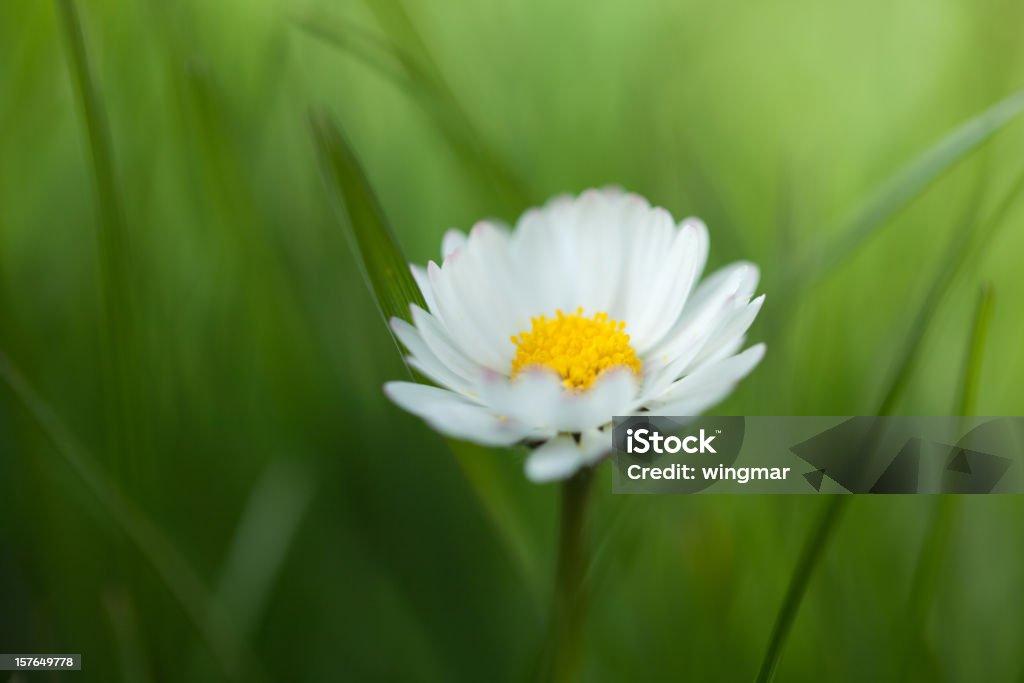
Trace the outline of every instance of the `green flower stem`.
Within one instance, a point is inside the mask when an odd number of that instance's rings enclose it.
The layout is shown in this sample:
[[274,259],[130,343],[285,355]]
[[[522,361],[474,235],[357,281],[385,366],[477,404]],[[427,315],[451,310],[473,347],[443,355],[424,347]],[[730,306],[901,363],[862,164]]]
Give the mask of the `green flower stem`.
[[562,683],[577,680],[582,661],[583,627],[586,609],[586,591],[583,584],[585,565],[585,517],[594,475],[593,468],[583,468],[561,486],[561,519],[559,547],[546,656],[542,664],[540,680]]

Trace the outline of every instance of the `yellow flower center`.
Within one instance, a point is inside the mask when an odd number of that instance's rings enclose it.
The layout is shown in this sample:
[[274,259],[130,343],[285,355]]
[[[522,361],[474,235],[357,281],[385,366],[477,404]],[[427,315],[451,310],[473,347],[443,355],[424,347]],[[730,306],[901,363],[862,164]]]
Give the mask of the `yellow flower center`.
[[576,313],[565,315],[560,309],[552,320],[543,315],[531,319],[531,329],[510,338],[517,349],[512,365],[512,378],[529,367],[541,366],[552,369],[560,375],[566,388],[572,390],[584,390],[591,386],[600,374],[608,369],[623,366],[639,374],[642,365],[630,343],[630,337],[624,331],[625,323],[609,319],[608,314],[599,312],[590,317],[583,317],[583,309],[579,308]]

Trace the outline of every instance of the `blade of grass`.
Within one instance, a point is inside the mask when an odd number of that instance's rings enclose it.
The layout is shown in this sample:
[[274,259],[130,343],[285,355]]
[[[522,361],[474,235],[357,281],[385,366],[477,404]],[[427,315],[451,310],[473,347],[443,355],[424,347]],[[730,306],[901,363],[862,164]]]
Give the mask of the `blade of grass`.
[[353,57],[395,85],[412,90],[416,87],[403,66],[403,62],[389,43],[366,29],[352,23],[339,20],[332,21],[333,28],[329,27],[326,22],[316,18],[297,17],[293,20],[297,28],[309,35],[336,49]]
[[920,677],[913,677],[914,664],[927,652],[926,635],[927,620],[930,608],[936,595],[942,570],[946,565],[947,552],[956,528],[956,523],[960,506],[960,497],[955,495],[939,495],[936,499],[931,521],[916,562],[911,585],[911,590],[904,619],[896,619],[897,624],[902,622],[899,637],[911,641],[902,648],[903,659],[900,680],[904,681],[933,679],[934,671],[924,671]]
[[984,219],[979,229],[972,219],[980,202],[980,198],[972,202],[959,228],[951,240],[941,260],[940,265],[914,318],[909,335],[899,354],[893,380],[884,395],[879,414],[890,414],[900,397],[910,376],[917,349],[924,337],[944,296],[959,273],[974,254],[992,242],[993,234],[1003,223],[1005,217],[1024,189],[1024,171],[1015,180],[991,214]]
[[251,636],[259,622],[272,587],[314,494],[315,482],[312,476],[296,462],[286,460],[272,461],[250,495],[228,552],[217,589],[218,603],[231,613],[233,622],[244,637]]
[[[392,36],[391,40],[384,40],[357,26],[344,22],[299,18],[295,24],[309,35],[355,58],[393,83],[416,100],[427,114],[435,127],[461,161],[475,176],[486,180],[489,188],[510,214],[518,214],[529,202],[530,194],[525,184],[479,132],[472,120],[430,59],[424,43],[408,18],[396,20],[394,11],[377,15],[385,29],[402,34],[407,39]],[[420,55],[416,58],[401,46],[419,46]]]
[[1024,90],[1014,93],[957,127],[902,168],[875,190],[861,206],[837,231],[838,236],[812,250],[802,261],[803,266],[794,271],[802,286],[809,286],[830,272],[847,259],[874,234],[878,228],[917,197],[933,182],[1024,112]]
[[815,568],[826,546],[832,531],[847,504],[847,495],[836,494],[829,497],[805,541],[775,622],[761,667],[756,679],[757,683],[767,683],[773,679],[786,641]]
[[405,53],[411,57],[415,56],[414,68],[441,82],[440,71],[425,41],[407,11],[402,0],[368,0],[363,3],[376,18],[380,25],[391,38],[393,44],[407,46]]
[[[468,161],[473,162],[490,176],[499,193],[503,193],[514,204],[513,208],[518,211],[527,203],[528,193],[522,178],[515,173],[481,134],[435,60],[425,39],[410,16],[403,0],[366,0],[364,3],[390,38],[391,45],[414,80],[422,85],[422,92],[431,96],[439,113],[448,120],[447,135],[453,141],[461,134],[464,138]],[[408,50],[400,50],[398,46],[408,46]]]
[[890,414],[903,393],[911,375],[914,356],[925,335],[942,299],[963,263],[972,232],[976,228],[977,216],[982,199],[982,190],[985,182],[980,182],[976,187],[972,198],[958,221],[958,225],[940,260],[939,265],[910,325],[909,332],[899,351],[892,378],[881,400],[879,414]]
[[132,435],[138,422],[131,414],[135,401],[131,400],[132,347],[129,342],[133,309],[126,223],[116,181],[112,138],[103,103],[90,62],[83,28],[75,0],[56,0],[68,64],[77,95],[82,121],[88,138],[92,172],[97,201],[97,249],[100,263],[99,267],[103,342],[101,364],[109,380],[103,384],[111,394],[106,401],[109,439],[115,453],[120,454],[119,469],[125,469],[124,454],[135,447],[138,442]]
[[121,283],[126,265],[125,221],[115,178],[112,138],[106,114],[87,53],[83,28],[75,0],[57,0],[58,15],[61,21],[69,66],[77,93],[83,122],[87,133],[98,202],[98,234],[101,257],[104,261],[104,275],[112,279],[105,284],[107,296],[114,297],[120,292],[114,286]]
[[199,576],[169,539],[159,528],[111,479],[12,363],[4,352],[0,349],[0,378],[7,384],[54,447],[56,452],[121,531],[147,561],[189,618],[221,666],[226,678],[238,681],[261,680],[265,678],[258,668],[254,654],[240,641]]
[[[227,554],[216,590],[216,604],[227,612],[241,637],[251,638],[260,622],[275,582],[301,523],[314,496],[316,482],[305,467],[293,460],[283,458],[270,462],[251,492]],[[184,680],[199,680],[201,673],[199,651],[193,651],[188,670],[191,674]]]
[[333,201],[337,215],[364,279],[370,289],[386,324],[394,317],[410,319],[409,305],[415,303],[425,308],[425,303],[389,223],[352,149],[337,127],[324,112],[312,116],[312,128],[329,193]]
[[[972,237],[981,236],[983,247],[991,241],[987,238],[1001,223],[1006,213],[1017,198],[1024,181],[1023,173],[1018,178],[979,231],[972,230],[974,223],[969,219],[975,215],[980,202],[977,198],[971,202],[961,227],[954,236],[908,331],[895,370],[877,410],[877,415],[887,415],[891,413],[908,382],[927,331],[950,284],[970,253],[968,246]],[[758,683],[766,683],[773,678],[786,642],[814,570],[822,555],[834,528],[849,500],[848,495],[833,495],[824,506],[805,542],[779,611],[777,615],[757,679]]]
[[[394,234],[354,153],[338,129],[326,114],[313,115],[312,125],[329,191],[334,199],[339,218],[364,278],[386,322],[393,316],[409,319],[409,303],[425,304]],[[449,440],[449,444],[485,514],[494,525],[528,586],[539,596],[540,572],[538,563],[528,551],[530,546],[521,525],[510,521],[517,518],[511,506],[511,498],[503,488],[490,460],[468,445]]]
[[[937,594],[938,584],[955,528],[960,506],[960,497],[951,495],[938,496],[930,525],[916,562],[906,614],[906,621],[900,629],[901,633],[912,641],[904,651],[901,680],[910,680],[914,665],[927,650],[926,629],[929,610]],[[961,416],[974,415],[980,381],[980,370],[991,320],[993,299],[991,285],[985,284],[980,289],[965,359],[959,396],[955,408]],[[924,672],[920,678],[926,680],[929,672]]]
[[970,341],[966,354],[958,408],[958,414],[962,416],[974,415],[976,411],[982,363],[984,358],[984,350],[990,327],[993,303],[993,289],[990,283],[985,283],[980,289],[977,302]]

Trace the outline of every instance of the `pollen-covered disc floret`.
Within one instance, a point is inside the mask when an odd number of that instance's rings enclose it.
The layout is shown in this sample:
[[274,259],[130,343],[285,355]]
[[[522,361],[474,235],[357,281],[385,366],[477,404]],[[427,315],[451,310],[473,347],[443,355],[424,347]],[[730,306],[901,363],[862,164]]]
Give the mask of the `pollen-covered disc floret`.
[[695,217],[677,222],[667,211],[621,189],[609,188],[554,198],[544,206],[526,211],[512,228],[484,220],[465,233],[452,229],[443,236],[441,262],[411,268],[426,306],[411,305],[409,320],[392,318],[391,328],[408,353],[408,364],[431,383],[389,382],[384,389],[393,401],[448,436],[494,446],[526,445],[532,449],[525,463],[526,475],[535,482],[564,479],[604,458],[612,450],[611,418],[634,414],[681,416],[699,415],[727,397],[764,356],[763,344],[744,348],[747,331],[760,309],[764,296],[754,298],[759,274],[755,265],[738,261],[702,278],[709,247],[707,228]]
[[515,377],[527,367],[546,367],[558,373],[566,389],[577,390],[588,389],[605,370],[618,367],[628,368],[639,376],[641,363],[630,343],[629,335],[625,333],[625,322],[610,319],[607,313],[601,311],[586,318],[581,306],[576,312],[567,315],[558,309],[555,317],[550,319],[543,315],[531,319],[531,329],[510,338],[516,348],[516,354],[512,362],[511,376]]

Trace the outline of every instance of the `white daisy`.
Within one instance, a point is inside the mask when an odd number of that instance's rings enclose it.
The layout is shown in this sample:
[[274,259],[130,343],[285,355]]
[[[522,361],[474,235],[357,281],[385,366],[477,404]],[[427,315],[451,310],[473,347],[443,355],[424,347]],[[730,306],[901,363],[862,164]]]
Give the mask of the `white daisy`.
[[723,399],[763,358],[764,344],[739,351],[765,296],[752,299],[760,274],[755,264],[740,262],[722,268],[697,284],[706,262],[709,238],[703,222],[690,217],[677,225],[667,211],[619,189],[601,189],[553,199],[544,207],[527,211],[512,230],[488,221],[475,224],[468,236],[454,229],[443,236],[441,265],[411,268],[428,307],[411,306],[413,325],[395,317],[391,327],[410,354],[409,363],[438,386],[406,382],[389,382],[384,389],[393,401],[446,435],[487,445],[505,446],[521,443],[534,447],[526,462],[526,475],[535,482],[568,478],[580,468],[595,463],[611,451],[611,417],[642,413],[657,415],[698,415]]

